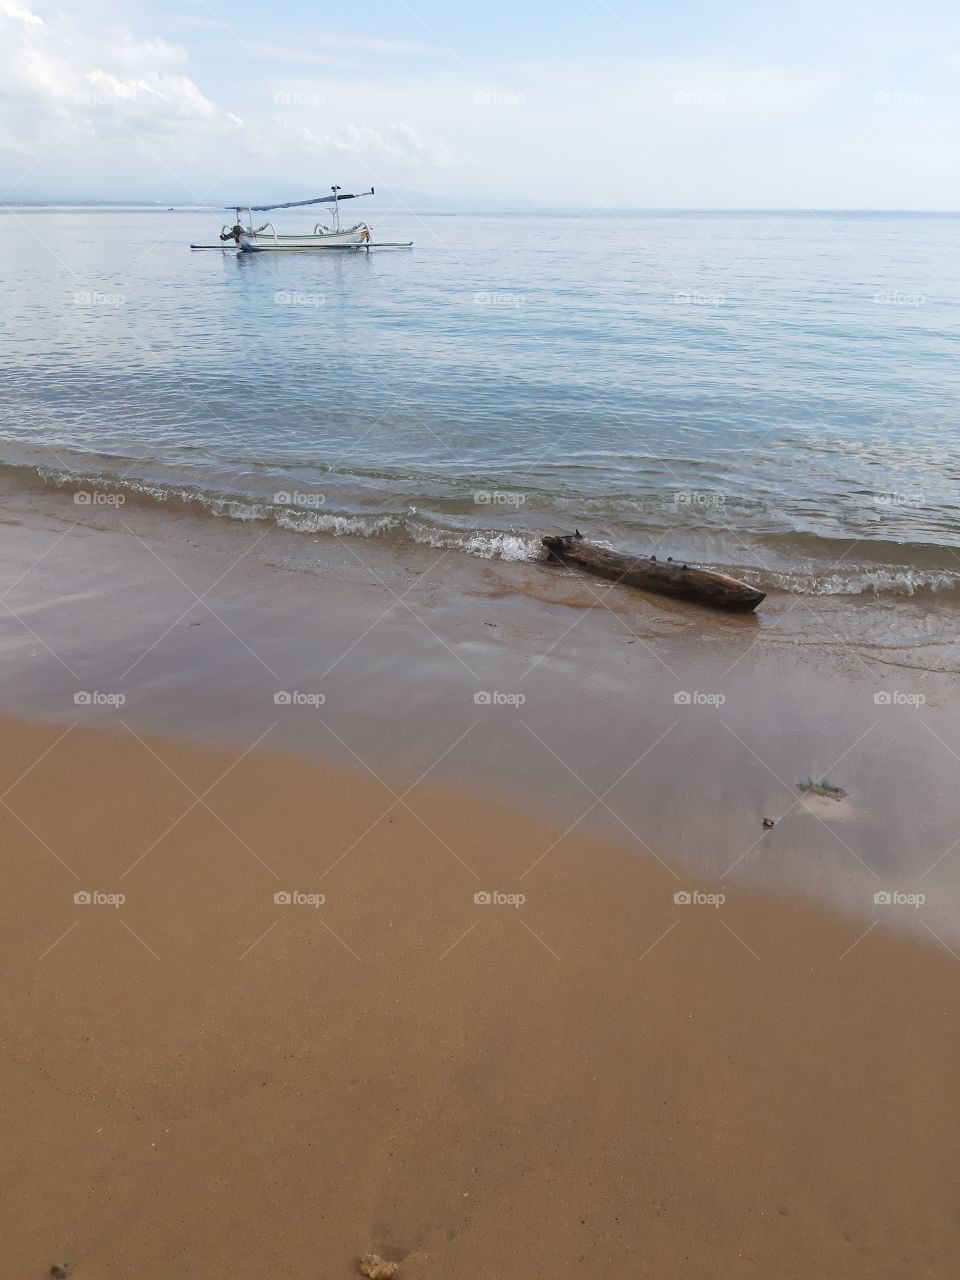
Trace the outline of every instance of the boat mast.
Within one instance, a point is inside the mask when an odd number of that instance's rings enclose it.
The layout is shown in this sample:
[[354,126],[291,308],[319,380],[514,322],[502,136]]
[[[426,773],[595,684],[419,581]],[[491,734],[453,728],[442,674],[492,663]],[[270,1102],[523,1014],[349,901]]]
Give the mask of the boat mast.
[[334,184],[331,188],[334,194],[334,228],[338,233],[340,229],[339,214],[338,192],[341,188]]

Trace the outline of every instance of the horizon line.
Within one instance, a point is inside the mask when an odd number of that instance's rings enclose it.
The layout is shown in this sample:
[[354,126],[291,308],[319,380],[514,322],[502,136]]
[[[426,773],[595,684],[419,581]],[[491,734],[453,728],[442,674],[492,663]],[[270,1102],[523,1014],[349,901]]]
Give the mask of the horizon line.
[[[647,213],[758,213],[815,215],[825,213],[872,214],[910,214],[940,216],[959,216],[960,209],[940,209],[905,207],[832,206],[810,207],[759,205],[755,206],[739,205],[536,205],[521,197],[517,197],[517,202],[527,205],[520,212],[565,213],[569,212],[592,213],[642,212]],[[131,198],[38,197],[30,199],[12,200],[0,198],[0,208],[91,206],[96,207],[121,206],[152,209],[161,206],[173,209],[220,212],[237,206],[233,204],[179,203],[160,198]],[[509,212],[510,200],[486,196],[450,196],[451,202],[493,202],[503,206],[502,212]],[[440,202],[446,197],[417,193],[421,197]],[[487,208],[476,212],[498,212]],[[415,207],[408,206],[410,212],[419,212]],[[389,204],[390,197],[386,195],[382,198]]]

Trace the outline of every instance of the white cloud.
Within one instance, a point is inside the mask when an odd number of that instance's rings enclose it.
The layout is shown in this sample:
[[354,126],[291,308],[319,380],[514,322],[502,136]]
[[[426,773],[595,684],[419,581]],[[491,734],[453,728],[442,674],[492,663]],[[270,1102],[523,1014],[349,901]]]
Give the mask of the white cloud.
[[[363,36],[321,35],[310,37],[310,43],[321,46],[326,45],[368,52],[403,53],[429,53],[435,51],[433,46],[411,41]],[[258,47],[270,50],[276,56],[298,61],[314,61],[317,55],[302,47],[277,46],[267,44]]]
[[385,39],[370,37],[353,37],[337,35],[314,36],[302,46],[291,46],[261,41],[245,43],[250,51],[266,61],[295,63],[329,67],[356,68],[356,64],[345,59],[332,50],[344,50],[356,53],[421,54],[435,52],[430,46],[409,41]]
[[298,153],[332,156],[352,155],[372,160],[379,158],[394,164],[418,167],[451,165],[455,158],[449,146],[441,139],[421,133],[407,122],[392,122],[376,128],[367,124],[348,123],[332,130],[321,130],[302,122],[300,117],[274,116],[268,126],[255,135],[251,148],[260,155],[280,156]]
[[[80,172],[85,183],[111,196],[135,191],[144,181],[200,199],[210,180],[231,169],[257,182],[263,175],[262,161],[269,158],[282,176],[311,178],[316,157],[354,157],[386,180],[453,163],[453,149],[422,121],[430,119],[420,95],[401,95],[395,103],[384,89],[368,104],[353,94],[335,94],[329,113],[297,108],[297,104],[322,100],[323,95],[289,95],[291,109],[280,114],[261,86],[246,84],[244,98],[252,118],[246,128],[236,115],[217,104],[186,72],[187,50],[162,38],[142,38],[123,28],[100,33],[62,17],[45,21],[13,0],[0,0],[0,152],[7,151],[0,193],[17,196],[18,172],[37,178],[31,159],[43,165],[66,194]],[[331,45],[403,53],[424,48],[411,42],[345,37],[330,40]],[[418,100],[417,119],[403,115],[402,101]],[[297,51],[264,48],[261,52],[296,55]],[[11,159],[10,153],[25,157],[21,166]]]
[[239,122],[204,95],[192,79],[171,69],[187,61],[185,50],[160,38],[141,40],[123,28],[95,34],[75,27],[66,19],[45,20],[12,0],[0,0],[0,149],[29,157],[80,142],[94,162],[98,152],[111,154],[119,174],[124,166],[117,140],[135,134],[131,146],[142,151],[142,138],[167,139],[173,155],[180,140],[234,132]]
[[[757,65],[722,59],[546,58],[537,63],[490,63],[486,74],[414,67],[400,54],[438,53],[425,44],[363,36],[314,36],[295,45],[250,42],[197,38],[193,52],[174,42],[45,11],[43,18],[28,7],[32,0],[0,0],[0,194],[29,169],[29,193],[186,196],[194,199],[228,181],[249,190],[286,183],[313,186],[321,169],[332,179],[461,195],[498,194],[569,204],[586,192],[586,203],[614,205],[955,207],[960,196],[951,158],[958,119],[952,103],[912,105],[898,89],[924,89],[912,82],[872,82],[854,68],[842,74],[816,67]],[[186,45],[191,27],[212,26],[217,20],[170,15]],[[244,120],[227,109],[226,90],[208,85],[235,85]],[[342,59],[354,57],[368,65],[363,72]]]
[[0,5],[0,14],[14,21],[18,21],[27,26],[43,25],[43,21],[41,18],[22,6],[4,0]]
[[151,69],[158,65],[182,64],[187,61],[187,52],[182,46],[172,44],[161,38],[138,40],[129,31],[121,29],[113,34],[106,44],[106,53],[115,69],[121,67],[131,70],[144,68]]
[[409,77],[346,79],[340,75],[269,82],[267,92],[284,110],[258,119],[255,105],[251,111],[257,155],[285,158],[292,177],[302,176],[304,155],[356,155],[391,167],[381,181],[394,181],[393,169],[406,169],[409,180],[417,180],[427,168],[472,170],[471,189],[529,193],[532,182],[547,200],[570,200],[572,185],[587,183],[598,193],[608,190],[622,203],[630,203],[638,186],[649,185],[649,169],[625,185],[618,178],[634,172],[644,155],[651,153],[653,169],[673,168],[677,149],[693,145],[715,150],[717,142],[777,118],[804,118],[833,87],[833,80],[817,75],[733,68],[700,61],[667,65],[558,63],[516,67],[485,80],[442,73]]

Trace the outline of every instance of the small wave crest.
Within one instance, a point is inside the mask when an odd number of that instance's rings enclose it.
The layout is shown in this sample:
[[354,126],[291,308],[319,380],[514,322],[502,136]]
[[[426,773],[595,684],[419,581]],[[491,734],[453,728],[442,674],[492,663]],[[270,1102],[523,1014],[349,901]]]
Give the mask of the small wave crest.
[[[97,509],[90,495],[122,495],[121,501],[244,522],[272,522],[278,529],[297,534],[340,537],[381,538],[442,550],[458,551],[481,559],[523,563],[538,559],[541,548],[538,532],[452,526],[415,508],[367,512],[328,510],[322,500],[311,506],[295,505],[269,497],[215,492],[201,487],[87,472],[0,463],[0,473],[20,487],[35,487],[38,479],[46,487],[73,492],[75,502],[83,496],[91,505],[78,504],[80,513]],[[781,570],[762,565],[762,548],[757,546],[757,564],[711,564],[696,560],[702,567],[718,569],[767,589],[808,596],[895,596],[960,593],[960,573],[937,566],[880,563],[836,566],[834,545],[827,548],[823,560],[830,556],[830,568],[819,568],[808,546],[803,570]]]
[[771,586],[792,594],[823,596],[846,596],[876,595],[914,596],[919,593],[940,593],[960,590],[960,575],[944,570],[923,570],[894,566],[862,566],[846,571],[809,572],[803,573],[769,572],[759,576],[765,579],[761,585]]
[[418,522],[407,522],[407,530],[414,542],[437,549],[460,550],[483,559],[500,559],[506,561],[529,561],[537,558],[539,551],[539,541],[534,536],[494,531],[456,532]]
[[407,511],[367,514],[327,511],[318,506],[301,506],[247,496],[211,493],[198,487],[167,484],[38,467],[16,468],[5,466],[1,469],[23,483],[25,470],[47,486],[74,492],[74,496],[92,492],[121,495],[124,501],[168,508],[179,506],[195,512],[245,522],[273,522],[277,528],[299,534],[370,538],[391,537],[438,549],[458,550],[480,558],[525,561],[537,558],[539,542],[535,536],[492,530],[455,530],[410,517]]
[[261,518],[268,519],[272,517],[278,527],[297,533],[316,534],[330,534],[337,536],[375,537],[401,529],[402,517],[392,515],[372,516],[349,515],[307,510],[278,509],[274,507],[265,511]]

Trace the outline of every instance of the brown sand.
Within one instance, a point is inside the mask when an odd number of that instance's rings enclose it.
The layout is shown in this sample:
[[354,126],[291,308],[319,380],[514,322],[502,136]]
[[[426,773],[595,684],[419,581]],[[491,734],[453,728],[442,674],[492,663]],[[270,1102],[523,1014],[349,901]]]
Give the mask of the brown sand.
[[[679,885],[728,895],[723,906],[675,905],[676,879],[647,858],[546,827],[468,796],[413,790],[402,803],[375,779],[280,755],[178,744],[111,731],[0,721],[0,826],[5,874],[0,916],[4,1092],[0,1218],[4,1276],[43,1277],[56,1262],[80,1279],[183,1280],[350,1277],[364,1252],[402,1262],[401,1277],[797,1277],[954,1277],[959,1240],[957,1130],[951,1104],[960,1070],[958,956],[818,907],[732,886]],[[326,894],[324,906],[274,905],[277,890]],[[523,906],[474,904],[476,891],[526,894]],[[124,905],[73,904],[76,891],[126,894]]]

